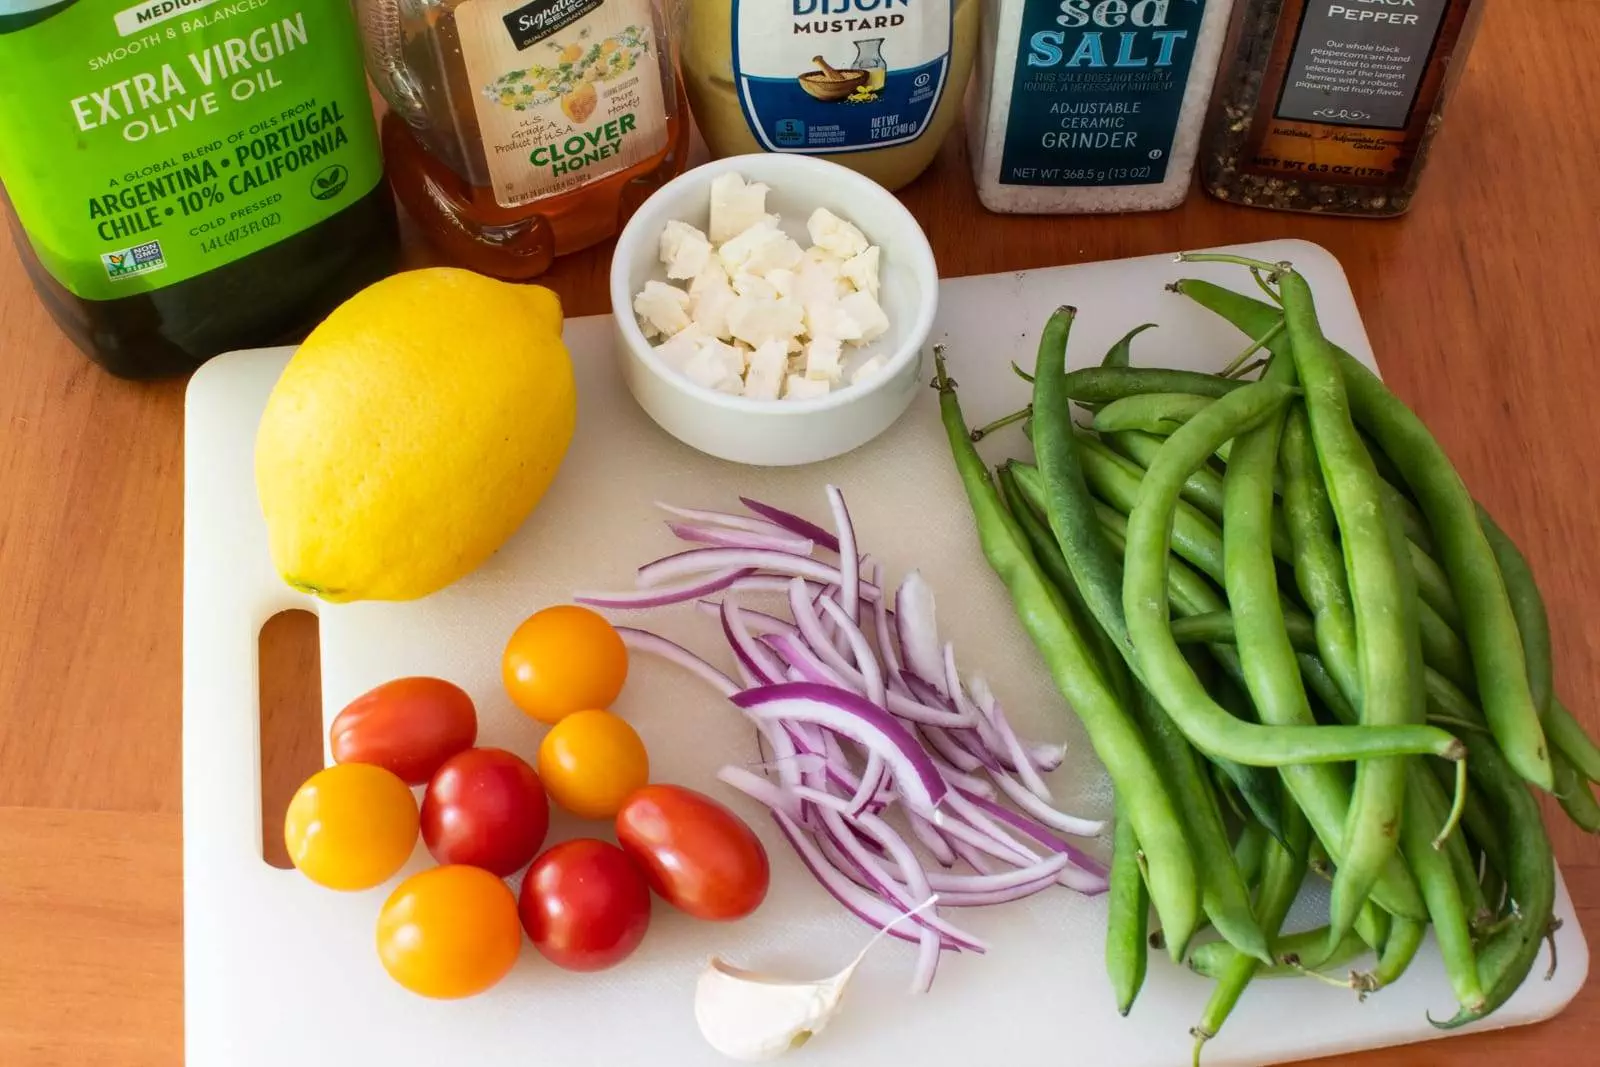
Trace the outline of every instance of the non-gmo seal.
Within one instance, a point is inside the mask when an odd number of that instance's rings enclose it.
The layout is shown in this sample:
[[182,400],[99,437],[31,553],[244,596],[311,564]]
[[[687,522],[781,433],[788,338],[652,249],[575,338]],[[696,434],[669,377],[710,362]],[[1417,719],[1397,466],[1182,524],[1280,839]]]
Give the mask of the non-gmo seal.
[[318,172],[312,179],[310,191],[312,196],[319,200],[328,200],[338,195],[345,187],[349,179],[347,168],[341,164],[334,164]]

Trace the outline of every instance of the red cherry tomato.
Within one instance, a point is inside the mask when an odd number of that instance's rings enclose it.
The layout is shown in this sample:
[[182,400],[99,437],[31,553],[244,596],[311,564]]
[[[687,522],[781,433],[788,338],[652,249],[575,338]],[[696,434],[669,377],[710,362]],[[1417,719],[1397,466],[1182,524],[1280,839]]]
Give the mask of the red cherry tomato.
[[644,937],[649,923],[651,902],[649,889],[640,871],[621,849],[600,840],[581,838],[557,844],[534,861],[522,883],[519,906],[522,925],[538,951],[559,967],[575,971],[596,971],[611,967],[632,953]]
[[770,872],[765,849],[750,827],[726,807],[702,794],[673,785],[650,785],[636,791],[625,803],[616,817],[616,834],[623,849],[643,870],[652,889],[673,906],[697,918],[722,921],[738,919],[753,912],[767,894]]
[[473,746],[477,732],[477,716],[469,694],[449,682],[431,677],[407,677],[385,683],[356,698],[341,711],[330,728],[331,750],[336,763],[364,763],[385,767],[410,785],[425,784],[448,758]]
[[542,845],[548,829],[548,803],[540,780],[530,765],[512,753],[493,748],[473,748],[452,757],[441,766],[428,785],[421,811],[422,836],[431,854],[440,864],[463,864],[481,867],[504,878],[526,865]]

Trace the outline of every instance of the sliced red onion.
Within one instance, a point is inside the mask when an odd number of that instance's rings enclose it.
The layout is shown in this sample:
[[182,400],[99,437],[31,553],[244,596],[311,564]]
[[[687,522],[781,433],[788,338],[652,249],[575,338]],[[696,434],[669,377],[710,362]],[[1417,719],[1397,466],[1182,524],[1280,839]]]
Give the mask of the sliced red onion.
[[[981,676],[974,676],[971,682],[973,698],[984,718],[994,729],[1024,785],[1047,806],[1052,803],[1053,797],[1047,785],[1036,770],[986,682]],[[955,670],[953,648],[946,644],[947,669],[953,674]]]
[[1003,771],[991,775],[1002,792],[1027,813],[1045,825],[1061,832],[1081,837],[1097,837],[1106,828],[1103,821],[1085,819],[1061,812],[1038,797],[1035,793]]
[[[1034,865],[1013,868],[1002,873],[970,875],[936,871],[926,872],[925,877],[931,890],[944,899],[944,894],[954,892],[983,892],[1013,889],[1038,883],[1034,891],[1056,884],[1057,876],[1070,865],[1070,858],[1062,853],[1046,857]],[[896,858],[890,869],[891,875],[901,862]]]
[[982,745],[968,745],[969,750],[989,767],[1006,758],[1007,754],[1004,744],[998,733],[982,712],[968,696],[957,671],[952,644],[946,642],[942,648],[940,658],[941,679],[951,702],[959,713],[971,719]]
[[633,591],[602,593],[580,593],[574,596],[574,602],[593,607],[624,610],[639,610],[667,606],[710,595],[727,588],[740,579],[752,575],[755,569],[736,567],[698,576],[689,582],[674,586],[663,586]]
[[[775,594],[786,596],[791,578],[787,576],[752,574],[737,580],[731,588],[737,591],[755,594]],[[823,587],[821,583],[807,583],[809,587],[819,590]]]
[[740,608],[733,597],[729,596],[723,600],[721,619],[724,634],[737,658],[758,680],[770,684],[779,682],[786,676],[783,667],[766,646],[755,640]]
[[936,767],[908,730],[889,714],[858,695],[843,689],[806,683],[785,683],[736,694],[732,702],[757,718],[815,723],[853,740],[881,756],[888,765],[908,805],[924,812],[934,812],[949,792]]
[[[784,620],[768,613],[749,608],[741,604],[741,610],[748,628],[753,635],[759,637],[769,634],[784,633],[797,633],[796,627]],[[701,613],[720,619],[723,602],[714,600],[700,600],[696,606]],[[735,582],[729,590],[730,595],[741,590],[740,582]],[[788,580],[785,578],[783,589],[787,589]]]
[[1099,875],[1104,875],[1108,872],[1103,864],[1054,833],[1035,820],[1011,811],[997,803],[978,796],[964,796],[964,800],[993,818],[1010,826],[1026,835],[1052,851],[1067,854],[1076,866]]
[[[957,743],[948,731],[940,727],[922,726],[920,732],[931,748],[945,761],[960,771],[969,774],[982,768],[983,764],[978,758]],[[950,775],[946,773],[947,780]]]
[[853,624],[859,624],[860,590],[860,572],[858,551],[853,524],[841,492],[836,486],[828,485],[826,490],[838,538],[841,579],[841,594],[840,605]]
[[806,770],[800,764],[797,758],[800,754],[789,732],[777,724],[757,722],[758,735],[772,751],[771,763],[776,767],[780,782],[786,788],[793,789],[801,784]]
[[797,636],[784,634],[769,634],[761,638],[785,662],[790,665],[792,673],[801,680],[851,689],[843,678],[823,664]]
[[907,823],[912,834],[921,843],[941,866],[950,867],[955,863],[956,857],[952,841],[947,839],[930,821],[913,811],[907,811]]
[[740,501],[751,511],[782,528],[814,542],[825,550],[838,553],[840,546],[838,538],[823,528],[801,517],[779,508],[747,497],[740,497]]
[[868,641],[847,608],[828,597],[824,597],[822,603],[823,610],[832,618],[844,636],[855,659],[864,682],[867,698],[879,706],[887,709],[887,693],[879,662]]
[[993,798],[996,794],[995,787],[987,780],[966,773],[946,763],[936,755],[930,756],[943,777],[950,786],[962,789],[975,794]]
[[642,589],[708,572],[720,572],[733,568],[746,569],[807,578],[827,584],[838,584],[842,577],[838,568],[806,556],[774,550],[725,548],[699,548],[684,551],[655,560],[639,568],[635,578]]
[[948,840],[949,847],[957,856],[977,873],[983,875],[993,874],[996,868],[983,853],[964,841],[954,838],[945,839],[941,836],[941,840]]
[[721,547],[774,550],[808,556],[814,552],[814,544],[808,540],[781,532],[763,534],[699,524],[668,521],[667,526],[682,541]]
[[1035,863],[1041,858],[1038,853],[1012,836],[1007,830],[990,818],[984,809],[978,808],[973,800],[957,792],[949,798],[952,811],[936,813],[933,817],[936,826],[946,830],[951,822],[962,822],[988,838],[1015,858],[1014,862]]
[[792,818],[798,818],[800,811],[799,798],[796,791],[787,789],[743,768],[729,765],[721,768],[717,773],[717,779],[771,809],[786,811]]
[[876,930],[885,930],[889,936],[913,943],[920,943],[920,935],[894,927],[901,921],[902,914],[844,875],[824,857],[802,828],[781,811],[772,810],[773,818],[808,870],[827,891],[849,911]]
[[[891,626],[885,597],[879,597],[873,604],[874,625],[879,654],[891,689],[900,678],[901,668],[897,649]],[[872,583],[882,589],[884,580],[884,570],[881,564],[874,563],[872,567]]]
[[896,592],[895,612],[899,641],[906,668],[942,692],[943,672],[937,630],[936,611],[932,589],[915,569],[907,575]]
[[1031,743],[1026,746],[1029,759],[1038,770],[1044,773],[1049,773],[1059,768],[1065,761],[1066,745],[1055,745],[1044,743]]
[[718,511],[684,508],[658,501],[654,505],[664,512],[692,522],[760,534],[793,534],[777,524],[764,519]]
[[[868,831],[890,856],[904,855],[896,861],[904,868],[907,858],[911,860],[909,884],[900,882],[885,869],[883,860],[868,850],[838,811],[823,809],[823,830],[865,873],[867,877],[890,902],[908,910],[922,903],[932,893],[927,887],[927,877],[908,847],[891,830],[887,835],[894,843],[873,831]],[[969,951],[982,953],[987,950],[985,943],[943,920],[935,910],[914,917],[914,921]],[[872,816],[863,816],[859,823],[865,828]]]
[[[798,624],[800,633],[811,652],[846,683],[847,688],[863,695],[866,691],[866,681],[862,674],[847,662],[830,643],[822,629],[821,622],[803,586],[790,582],[790,606]],[[907,697],[890,692],[887,696],[887,707],[892,713],[913,722],[952,726],[967,725],[967,721],[937,707],[929,707]]]
[[741,688],[732,679],[706,661],[682,646],[668,639],[642,629],[618,626],[615,630],[629,649],[656,656],[674,664],[696,675],[725,696],[730,697]]

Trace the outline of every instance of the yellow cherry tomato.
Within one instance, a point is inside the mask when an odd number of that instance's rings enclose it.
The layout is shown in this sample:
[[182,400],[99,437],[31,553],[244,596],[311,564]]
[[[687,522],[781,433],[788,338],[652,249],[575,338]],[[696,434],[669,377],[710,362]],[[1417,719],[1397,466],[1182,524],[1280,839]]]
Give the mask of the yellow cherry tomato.
[[364,890],[381,884],[400,870],[412,853],[418,835],[419,815],[416,799],[405,782],[389,770],[370,764],[349,763],[331,766],[310,777],[293,796],[286,813],[284,835],[289,856],[296,867],[315,883],[336,890]]
[[583,818],[606,819],[613,817],[630,795],[649,782],[649,764],[645,746],[635,730],[624,720],[606,711],[587,710],[568,715],[545,736],[538,751],[538,772],[550,797],[561,807]]
[[608,707],[622,690],[628,667],[627,650],[613,626],[599,614],[579,606],[564,605],[544,609],[525,620],[512,635],[505,650],[502,663],[503,682],[514,703],[531,717],[551,725],[579,710]]
[[509,887],[494,874],[474,866],[448,865],[420,872],[399,885],[383,906],[377,925],[377,947],[383,966],[394,980],[411,992],[431,998],[454,999],[476,995],[495,985],[512,969],[522,945],[522,931],[516,901]]

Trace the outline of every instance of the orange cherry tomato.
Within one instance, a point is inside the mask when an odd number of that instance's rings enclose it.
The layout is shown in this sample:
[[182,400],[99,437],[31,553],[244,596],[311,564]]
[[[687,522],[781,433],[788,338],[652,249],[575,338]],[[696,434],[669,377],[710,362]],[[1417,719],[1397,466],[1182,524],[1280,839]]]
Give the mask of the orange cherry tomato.
[[545,609],[524,620],[509,640],[502,659],[502,680],[513,702],[528,716],[551,725],[580,710],[609,707],[621,691],[629,668],[627,651],[615,628],[599,614],[579,606],[564,605]]
[[336,890],[364,890],[381,884],[400,870],[414,849],[419,827],[418,806],[409,787],[392,772],[370,764],[352,763],[334,765],[316,773],[302,785],[291,800],[285,816],[285,844],[294,866],[317,884]]
[[404,881],[385,902],[377,923],[377,948],[385,970],[403,987],[426,998],[453,999],[475,995],[492,987],[510,971],[520,953],[522,934],[516,900],[508,886],[494,875],[475,866],[451,865],[428,869]]
[[367,763],[385,767],[413,786],[425,784],[448,758],[473,746],[477,732],[477,718],[473,702],[466,692],[446,680],[428,677],[407,677],[385,683],[356,698],[340,712],[330,728],[330,747],[336,763]]
[[538,752],[538,772],[548,794],[559,806],[585,819],[612,818],[630,795],[649,781],[649,763],[645,746],[636,731],[624,720],[606,711],[586,710],[571,714],[555,725],[543,739]]

